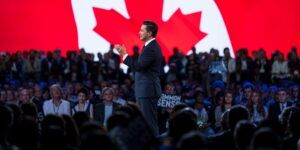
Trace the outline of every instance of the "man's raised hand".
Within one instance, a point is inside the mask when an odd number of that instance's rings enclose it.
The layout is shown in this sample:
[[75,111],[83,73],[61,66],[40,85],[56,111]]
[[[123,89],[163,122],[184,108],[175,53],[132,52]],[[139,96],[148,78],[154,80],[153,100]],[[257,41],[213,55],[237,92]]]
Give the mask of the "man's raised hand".
[[116,44],[114,47],[119,53],[122,57],[123,56],[127,54],[127,52],[125,46],[123,45]]

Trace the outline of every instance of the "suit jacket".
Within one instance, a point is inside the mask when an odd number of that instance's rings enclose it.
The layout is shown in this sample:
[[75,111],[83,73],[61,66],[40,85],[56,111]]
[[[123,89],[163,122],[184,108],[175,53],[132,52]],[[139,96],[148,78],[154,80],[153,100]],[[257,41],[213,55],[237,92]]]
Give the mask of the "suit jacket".
[[[278,102],[274,102],[276,103],[271,104],[269,107],[268,119],[272,120],[276,120],[280,119],[278,117],[282,112],[280,108],[280,103]],[[292,105],[292,103],[288,102],[287,101],[286,107],[288,107]]]
[[135,94],[136,98],[149,98],[160,97],[160,96],[162,92],[160,83],[159,74],[161,67],[163,56],[162,58],[162,53],[160,47],[156,41],[157,40],[152,40],[148,45],[143,48],[141,53],[138,58],[137,61],[131,56],[126,57],[125,61],[124,59],[124,64],[125,64],[131,68],[135,73]]
[[[99,121],[102,125],[104,124],[105,110],[105,105],[104,103],[100,103],[94,106],[94,112],[93,110],[94,116],[94,120]],[[118,104],[114,102],[112,103],[113,111],[114,112],[119,105],[120,104]]]

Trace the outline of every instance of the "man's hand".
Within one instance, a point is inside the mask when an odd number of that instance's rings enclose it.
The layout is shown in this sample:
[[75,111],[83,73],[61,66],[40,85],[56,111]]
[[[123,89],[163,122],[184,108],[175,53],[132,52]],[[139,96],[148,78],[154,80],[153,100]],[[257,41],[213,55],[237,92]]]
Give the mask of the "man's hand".
[[114,47],[119,53],[122,57],[123,56],[127,54],[127,52],[125,46],[123,45],[116,44]]

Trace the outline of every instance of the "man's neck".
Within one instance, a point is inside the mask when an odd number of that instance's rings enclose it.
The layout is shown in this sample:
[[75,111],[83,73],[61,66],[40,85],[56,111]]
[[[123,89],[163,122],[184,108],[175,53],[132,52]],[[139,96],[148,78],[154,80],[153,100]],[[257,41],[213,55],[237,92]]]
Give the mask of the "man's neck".
[[105,105],[112,105],[113,102],[111,101],[103,101]]
[[149,38],[149,39],[145,41],[145,46],[146,46],[152,41],[156,39],[154,38]]
[[230,103],[225,103],[224,105],[225,109],[227,109],[231,108],[232,104]]

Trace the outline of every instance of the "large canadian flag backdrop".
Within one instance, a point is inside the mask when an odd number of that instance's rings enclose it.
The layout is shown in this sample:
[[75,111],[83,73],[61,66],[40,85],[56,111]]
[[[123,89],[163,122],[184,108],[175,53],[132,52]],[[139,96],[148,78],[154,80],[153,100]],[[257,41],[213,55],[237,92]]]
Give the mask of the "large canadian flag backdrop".
[[189,52],[191,47],[195,46],[198,52],[203,51],[208,51],[212,48],[218,48],[221,54],[224,47],[229,47],[232,55],[240,48],[248,48],[250,53],[254,50],[261,48],[265,49],[269,55],[276,50],[280,50],[286,54],[292,46],[300,47],[300,0],[294,0],[186,0],[81,0],[0,0],[0,51],[11,52],[33,49],[48,51],[59,48],[64,51],[85,48],[87,52],[95,53],[100,52],[104,53],[108,50],[110,44],[125,44],[130,54],[134,45],[142,46],[138,33],[141,25],[144,20],[153,20],[158,24],[159,28],[157,39],[161,46],[164,56],[167,57],[171,55],[174,47],[179,48],[185,55]]

